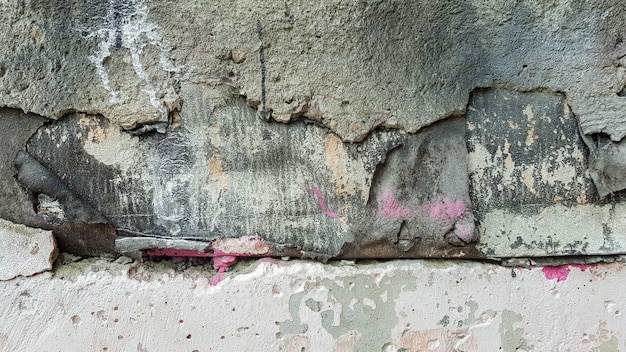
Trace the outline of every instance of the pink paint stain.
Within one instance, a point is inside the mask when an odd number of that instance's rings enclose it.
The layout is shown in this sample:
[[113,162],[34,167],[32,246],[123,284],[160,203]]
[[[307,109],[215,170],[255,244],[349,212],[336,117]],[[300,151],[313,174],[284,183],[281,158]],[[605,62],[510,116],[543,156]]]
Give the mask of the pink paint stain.
[[383,217],[392,219],[401,218],[407,217],[413,215],[414,212],[411,209],[401,206],[395,198],[392,192],[385,192],[377,199],[378,205],[378,214]]
[[591,266],[588,264],[567,264],[569,265],[551,266],[546,266],[542,268],[542,271],[548,280],[556,279],[557,282],[565,281],[568,277],[570,272],[571,267],[577,268],[583,272]]
[[466,211],[465,203],[460,199],[452,200],[448,198],[444,198],[442,201],[434,204],[427,205],[425,206],[431,218],[444,221],[445,220],[457,220],[463,217]]
[[224,256],[217,256],[212,258],[214,270],[215,268],[218,272],[209,282],[209,286],[215,286],[225,278],[225,273],[229,270],[231,265],[237,260],[237,256],[231,256],[228,255]]
[[320,190],[316,187],[313,188],[308,190],[307,193],[315,195],[318,205],[322,211],[324,215],[325,215],[331,218],[338,218],[339,214],[328,209],[325,202],[324,202],[322,194]]
[[468,242],[472,241],[475,237],[474,230],[474,226],[467,224],[462,224],[456,223],[454,232],[457,237],[462,240],[466,242]]
[[[164,256],[171,257],[173,261],[178,262],[184,261],[188,257],[212,257],[213,266],[218,272],[209,282],[210,286],[215,286],[225,278],[227,272],[232,264],[240,257],[248,257],[264,255],[269,253],[273,250],[272,246],[264,241],[258,236],[243,236],[236,238],[222,238],[214,241],[201,251],[171,248],[154,248],[145,251],[145,255],[153,257],[160,257]],[[271,261],[271,258],[265,257],[261,261]]]

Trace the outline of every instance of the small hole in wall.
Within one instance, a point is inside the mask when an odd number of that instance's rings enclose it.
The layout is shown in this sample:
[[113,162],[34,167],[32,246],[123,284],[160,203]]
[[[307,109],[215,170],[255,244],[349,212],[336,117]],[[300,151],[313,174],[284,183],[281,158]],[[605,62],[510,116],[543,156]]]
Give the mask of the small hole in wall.
[[617,96],[621,97],[625,97],[626,95],[626,88],[625,86],[622,90],[617,93]]
[[191,334],[188,334],[186,337],[186,339],[190,340],[191,338]]
[[3,77],[6,73],[6,68],[4,67],[0,67],[0,77]]

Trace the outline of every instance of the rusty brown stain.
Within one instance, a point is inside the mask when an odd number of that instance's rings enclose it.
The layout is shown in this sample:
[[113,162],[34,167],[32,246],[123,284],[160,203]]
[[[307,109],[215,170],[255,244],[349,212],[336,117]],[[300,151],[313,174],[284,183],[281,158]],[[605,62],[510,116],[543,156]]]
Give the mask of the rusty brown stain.
[[346,164],[347,155],[342,141],[335,135],[332,134],[327,137],[324,150],[325,158],[325,163],[331,171],[330,178],[330,182],[334,184],[336,188],[335,193],[339,194],[343,193],[353,195],[355,191],[356,186],[354,182],[348,180],[347,177],[348,173],[345,166]]
[[[445,329],[436,329],[417,331],[412,331],[407,329],[403,331],[399,341],[395,344],[397,349],[405,349],[409,352],[428,351],[453,351],[456,343],[466,335],[461,331],[456,332]],[[478,348],[473,342],[471,346],[465,345],[463,346],[467,348]]]
[[355,351],[356,345],[358,341],[362,336],[362,334],[355,330],[350,330],[336,339],[334,347],[332,352],[350,352]]
[[87,131],[87,140],[93,142],[97,143],[102,142],[106,139],[107,135],[107,131],[101,127],[100,127],[97,119],[93,117],[90,117],[85,114],[81,114],[80,118],[78,121],[79,126],[84,127]]
[[210,177],[211,181],[218,184],[223,187],[228,187],[230,180],[228,174],[223,171],[222,162],[218,155],[214,155],[207,161],[207,167]]
[[294,335],[290,336],[284,337],[284,344],[280,347],[279,351],[290,352],[295,352],[310,351],[310,345],[308,336],[299,335]]

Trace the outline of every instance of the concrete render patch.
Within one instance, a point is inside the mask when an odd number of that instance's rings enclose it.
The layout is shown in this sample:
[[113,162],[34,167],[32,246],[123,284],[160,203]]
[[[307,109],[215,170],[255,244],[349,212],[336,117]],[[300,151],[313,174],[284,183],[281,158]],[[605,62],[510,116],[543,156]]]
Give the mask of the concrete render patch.
[[28,276],[50,270],[57,255],[57,251],[55,242],[52,232],[39,229],[31,228],[0,219],[0,240],[2,244],[0,247],[0,280],[9,280],[19,276]]
[[[523,90],[545,88],[566,93],[585,133],[604,132],[617,141],[625,135],[623,111],[626,101],[619,93],[624,89],[626,49],[622,24],[626,16],[620,1],[469,1],[465,2],[397,1],[365,1],[350,3],[333,0],[311,1],[246,1],[230,3],[212,1],[174,2],[159,0],[82,1],[33,3],[4,2],[0,19],[0,42],[5,49],[0,55],[0,104],[57,119],[69,111],[100,113],[124,128],[141,128],[143,124],[159,124],[158,130],[168,123],[169,114],[181,109],[180,82],[233,86],[251,105],[283,122],[302,117],[322,122],[346,141],[359,141],[379,125],[413,132],[446,117],[464,112],[470,92],[477,87],[500,86]],[[264,53],[265,85],[262,89],[261,47]]]
[[[478,247],[482,253],[494,258],[619,254],[625,253],[626,235],[623,217],[626,206],[622,193],[600,199],[587,166],[605,160],[592,151],[591,159],[588,145],[580,135],[578,121],[571,111],[564,95],[547,92],[519,92],[499,89],[477,90],[472,96],[467,115],[468,166],[473,211],[479,222],[480,239]],[[611,189],[617,191],[620,180],[619,163],[609,164],[613,170]]]
[[557,205],[546,207],[538,211],[533,210],[523,213],[500,209],[487,212],[484,216],[480,230],[481,241],[478,245],[479,250],[491,257],[530,257],[574,255],[602,255],[607,253],[618,254],[626,253],[626,234],[624,230],[626,222],[622,214],[626,211],[626,204],[620,203],[612,205],[579,205],[574,208]]
[[127,260],[108,261],[96,258],[60,265],[54,272],[0,283],[0,291],[5,303],[0,311],[0,349],[50,351],[73,350],[206,351],[242,350],[269,351],[373,351],[554,351],[558,350],[589,351],[618,350],[626,347],[624,317],[626,291],[614,284],[626,280],[626,264],[568,265],[525,269],[462,261],[401,261],[359,263],[340,262],[327,265],[305,261],[255,260],[236,265],[221,283],[210,287],[209,280],[214,273],[201,266],[178,272],[172,262],[140,263]]

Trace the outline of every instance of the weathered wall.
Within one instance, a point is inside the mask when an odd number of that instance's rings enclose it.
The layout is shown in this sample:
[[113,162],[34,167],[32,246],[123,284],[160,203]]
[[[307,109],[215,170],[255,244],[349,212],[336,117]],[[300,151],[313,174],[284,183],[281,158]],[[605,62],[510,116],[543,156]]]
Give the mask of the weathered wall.
[[0,348],[4,351],[276,351],[402,351],[406,352],[429,351],[618,351],[626,348],[624,316],[626,292],[618,283],[626,280],[626,266],[622,263],[553,267],[509,268],[496,265],[457,261],[392,261],[383,263],[355,264],[347,262],[330,265],[301,261],[257,260],[243,264],[216,286],[209,285],[210,274],[200,266],[183,270],[186,264],[146,263],[142,264],[121,260],[88,259],[72,263],[71,258],[65,258],[66,263],[50,273],[0,283],[0,293],[4,299],[0,315]]
[[65,2],[3,2],[0,23],[0,113],[2,158],[0,218],[53,231],[62,250],[89,255],[122,252],[138,256],[153,248],[187,249],[212,254],[215,239],[257,237],[261,246],[271,246],[265,254],[327,258],[338,257],[437,257],[494,258],[625,253],[622,188],[626,187],[625,155],[622,139],[626,133],[624,9],[618,1],[450,2],[363,1],[358,3],[322,2],[200,2],[110,0]]
[[[626,277],[622,254],[626,253],[626,26],[626,8],[620,1],[335,1],[177,1],[155,0],[0,1],[0,297],[0,351],[169,351],[173,350],[348,351],[616,351],[626,349],[624,311]],[[282,258],[443,258],[447,261],[319,262],[278,260]],[[453,261],[449,258],[486,259],[490,262]]]

